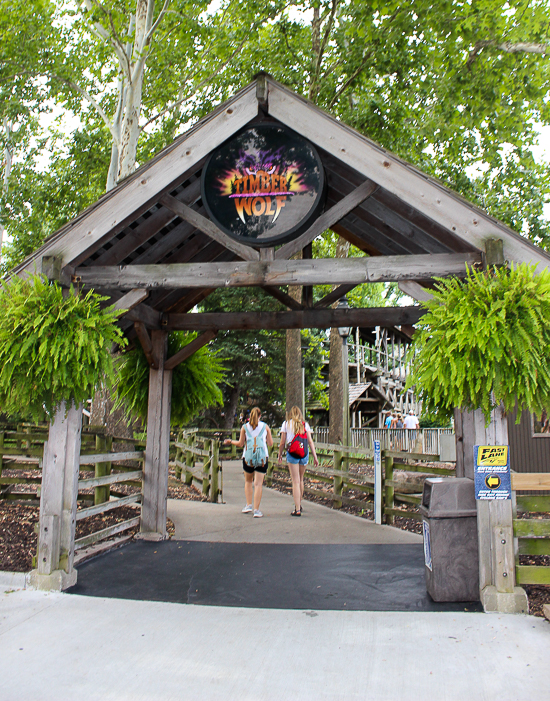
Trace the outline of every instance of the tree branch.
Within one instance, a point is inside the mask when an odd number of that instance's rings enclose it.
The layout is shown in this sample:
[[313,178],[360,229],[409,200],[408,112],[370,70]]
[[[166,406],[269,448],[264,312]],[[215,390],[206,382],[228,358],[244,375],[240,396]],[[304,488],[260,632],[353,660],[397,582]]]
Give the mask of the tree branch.
[[144,44],[146,45],[149,44],[152,38],[158,27],[162,21],[170,4],[171,0],[165,0],[157,19],[151,27],[146,36]]
[[227,60],[220,64],[218,68],[207,77],[198,83],[194,88],[192,92],[173,103],[151,118],[140,127],[141,132],[151,123],[155,121],[163,115],[177,107],[189,99],[204,85],[209,82],[215,77],[232,61],[234,57],[242,48],[249,37],[245,37],[239,45],[234,50]]
[[97,38],[110,44],[118,58],[121,68],[127,75],[130,79],[130,65],[122,44],[112,23],[112,19],[107,11],[95,0],[82,0],[88,12],[92,13],[92,4],[96,4],[97,8],[109,17],[113,28],[114,37],[100,22],[86,22],[90,30]]

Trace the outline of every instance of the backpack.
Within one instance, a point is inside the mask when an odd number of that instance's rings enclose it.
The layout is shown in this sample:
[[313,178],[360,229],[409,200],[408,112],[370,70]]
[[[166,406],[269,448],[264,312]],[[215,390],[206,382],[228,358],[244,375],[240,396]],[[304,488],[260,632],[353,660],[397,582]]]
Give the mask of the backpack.
[[308,451],[308,446],[307,435],[305,427],[305,424],[303,424],[303,432],[295,434],[292,440],[288,445],[287,449],[289,454],[293,457],[297,459],[301,459],[305,457]]
[[266,430],[266,424],[263,425],[258,435],[255,437],[251,435],[249,425],[245,423],[246,445],[244,455],[245,463],[250,467],[259,467],[264,465],[268,459],[268,455],[264,443],[261,439]]

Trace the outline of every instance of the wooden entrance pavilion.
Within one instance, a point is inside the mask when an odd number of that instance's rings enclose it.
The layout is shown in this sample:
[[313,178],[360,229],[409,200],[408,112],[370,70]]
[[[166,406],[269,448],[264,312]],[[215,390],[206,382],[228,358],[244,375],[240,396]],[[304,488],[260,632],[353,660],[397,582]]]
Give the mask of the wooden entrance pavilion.
[[[141,525],[143,537],[165,538],[171,387],[172,368],[223,329],[274,329],[414,325],[423,313],[418,306],[375,309],[332,309],[331,305],[355,286],[368,282],[398,281],[411,296],[421,299],[434,276],[465,275],[465,266],[507,261],[526,261],[546,268],[550,261],[547,254],[464,199],[262,73],[248,85],[46,241],[44,245],[15,270],[16,274],[40,272],[68,287],[71,283],[100,291],[125,312],[119,323],[129,338],[140,340],[151,366]],[[246,246],[224,233],[207,215],[201,196],[201,171],[209,155],[242,128],[260,123],[281,124],[316,145],[327,180],[326,205],[302,234],[278,247]],[[52,426],[43,468],[37,586],[63,588],[76,581],[73,564],[81,411],[73,406],[66,419],[58,416]],[[192,313],[194,306],[218,287],[259,285],[282,304],[281,312]],[[364,258],[318,260],[311,258],[311,241],[330,228],[366,253]],[[176,328],[200,331],[198,339],[177,355],[167,359],[167,334]],[[335,290],[313,304],[313,285],[332,284]],[[289,285],[303,286],[302,301],[297,301],[280,288]],[[459,462],[459,474],[468,474],[468,457]]]

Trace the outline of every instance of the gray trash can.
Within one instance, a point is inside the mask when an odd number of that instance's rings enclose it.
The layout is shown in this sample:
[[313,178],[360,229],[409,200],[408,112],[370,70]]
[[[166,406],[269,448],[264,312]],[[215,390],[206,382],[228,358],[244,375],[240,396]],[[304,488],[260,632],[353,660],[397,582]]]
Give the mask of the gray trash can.
[[428,593],[435,602],[479,601],[479,578],[477,522],[474,482],[466,478],[429,478],[425,481],[420,509],[423,519],[423,525],[426,584]]

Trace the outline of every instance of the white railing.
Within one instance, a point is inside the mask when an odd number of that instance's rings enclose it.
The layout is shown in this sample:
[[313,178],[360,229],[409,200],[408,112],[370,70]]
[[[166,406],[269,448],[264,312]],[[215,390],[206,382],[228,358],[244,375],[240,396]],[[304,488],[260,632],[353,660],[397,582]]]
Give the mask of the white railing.
[[[438,455],[440,454],[440,434],[450,434],[454,431],[450,428],[434,428],[413,430],[409,429],[363,428],[351,428],[351,446],[373,449],[373,440],[379,440],[382,449]],[[329,427],[314,427],[314,440],[323,443],[328,443]]]

